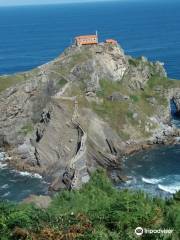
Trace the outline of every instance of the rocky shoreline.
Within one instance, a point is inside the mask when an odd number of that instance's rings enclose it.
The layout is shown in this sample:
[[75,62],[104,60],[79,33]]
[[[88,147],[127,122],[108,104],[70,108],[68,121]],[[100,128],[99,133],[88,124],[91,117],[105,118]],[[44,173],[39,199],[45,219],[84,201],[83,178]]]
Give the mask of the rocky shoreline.
[[10,76],[1,76],[0,81],[6,81],[10,78],[19,79],[19,83],[7,87],[0,94],[0,110],[2,114],[0,118],[0,145],[9,155],[8,163],[9,167],[22,171],[26,171],[38,173],[52,183],[51,190],[58,191],[63,188],[78,189],[81,185],[89,180],[89,176],[100,166],[110,171],[116,168],[121,182],[127,178],[123,174],[121,159],[126,156],[163,144],[179,144],[180,130],[171,124],[171,116],[170,101],[175,102],[177,115],[180,111],[180,81],[169,80],[162,64],[158,62],[154,63],[150,62],[144,57],[136,59],[125,55],[120,46],[113,46],[109,44],[83,47],[72,46],[67,49],[56,59],[31,71]]
[[[123,157],[128,157],[138,153],[149,149],[153,149],[162,146],[167,145],[175,145],[180,144],[180,129],[178,129],[174,127],[169,132],[169,134],[162,132],[153,139],[155,140],[149,140],[145,143],[132,143],[126,142],[126,146],[124,148],[121,159],[119,159],[121,163]],[[4,161],[8,166],[10,169],[15,169],[19,171],[28,171],[29,173],[33,173],[42,174],[42,170],[38,171],[38,169],[35,170],[33,167],[29,166],[29,164],[25,165],[19,161],[19,160],[18,156],[16,161],[16,156],[12,156],[10,157],[11,152],[6,149],[7,153],[6,152],[6,157]],[[113,166],[108,169],[109,173],[109,177],[117,184],[118,183],[128,181],[128,177],[123,174],[123,169],[120,167]],[[58,191],[62,187],[60,179],[55,179],[52,183],[49,188],[50,192],[49,194],[51,195],[51,192]],[[114,172],[115,169],[116,175],[112,176],[112,171]],[[47,179],[46,175],[42,176]],[[74,187],[77,188],[77,186]]]

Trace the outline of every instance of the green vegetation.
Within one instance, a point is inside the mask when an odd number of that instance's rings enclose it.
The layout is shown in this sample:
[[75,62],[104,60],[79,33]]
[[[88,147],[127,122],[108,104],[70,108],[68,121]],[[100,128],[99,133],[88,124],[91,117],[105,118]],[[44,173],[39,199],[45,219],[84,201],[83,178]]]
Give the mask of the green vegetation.
[[29,133],[32,133],[34,128],[33,127],[32,123],[29,123],[25,125],[25,127],[24,125],[20,131],[20,133],[24,133],[22,134],[26,135]]
[[133,118],[133,112],[129,111],[127,113],[127,117],[132,120]]
[[131,98],[133,102],[138,102],[140,98],[138,95],[131,95],[130,98]]
[[[179,85],[179,82],[177,81],[171,80],[167,78],[161,78],[157,76],[153,76],[148,82],[146,88],[145,88],[143,93],[141,94],[141,98],[143,98],[146,102],[148,97],[154,97],[157,101],[158,104],[163,106],[166,107],[168,106],[168,102],[164,95],[164,90],[169,89],[175,87]],[[156,90],[159,88],[160,90],[160,92]],[[162,90],[163,88],[163,92]]]
[[90,105],[96,113],[105,120],[109,122],[111,126],[116,129],[117,129],[119,133],[122,129],[122,125],[126,123],[126,118],[128,114],[129,110],[129,101],[112,101],[108,100],[108,97],[114,92],[119,92],[123,94],[127,94],[127,88],[124,88],[121,83],[117,82],[113,82],[109,80],[101,80],[100,83],[101,89],[98,93],[97,91],[97,96],[101,97],[103,99],[102,103],[98,103],[94,102]]
[[171,80],[167,78],[162,78],[158,76],[153,76],[148,82],[148,88],[152,90],[153,89],[158,86],[160,86],[166,89],[171,88],[169,87],[173,87],[179,82],[176,80]]
[[72,55],[69,66],[71,68],[75,66],[76,64],[80,64],[84,62],[90,58],[91,57],[92,57],[90,53],[85,50],[82,50],[81,48],[81,52],[77,53]]
[[135,67],[137,67],[140,63],[140,58],[135,59],[137,58],[131,58],[129,59],[128,60],[129,64]]
[[99,115],[105,120],[109,122],[114,128],[120,130],[123,124],[125,123],[126,117],[128,113],[128,103],[124,101],[125,102],[112,102],[106,99],[104,99],[102,104],[92,103],[92,106],[95,112]]
[[[147,98],[152,96],[148,94],[149,89],[141,90],[135,90],[133,91],[128,89],[128,87],[124,85],[120,82],[113,82],[109,80],[101,80],[100,82],[101,90],[96,94],[102,99],[103,99],[102,103],[98,103],[94,102],[90,105],[93,109],[101,118],[105,120],[110,124],[112,128],[116,129],[116,130],[120,137],[124,140],[128,140],[128,137],[132,136],[132,129],[126,127],[127,125],[132,127],[134,130],[134,134],[139,133],[144,137],[148,137],[144,129],[139,129],[145,126],[146,121],[146,117],[151,115],[155,110],[152,105],[148,102]],[[120,94],[130,96],[129,100],[119,101],[111,101],[107,98],[114,92],[119,92]],[[137,113],[138,118],[136,119],[133,118],[133,113]],[[141,121],[141,126],[139,126],[139,121]],[[155,108],[158,106],[156,104]]]
[[[123,141],[124,140],[128,140],[128,136],[136,138],[148,138],[151,134],[151,130],[153,130],[157,127],[152,122],[150,127],[148,127],[148,132],[145,127],[150,117],[156,114],[159,114],[159,106],[164,107],[165,111],[167,109],[169,102],[168,104],[167,96],[164,94],[166,90],[175,87],[179,87],[179,81],[175,80],[171,80],[167,78],[159,76],[155,71],[149,63],[149,67],[151,68],[152,76],[147,83],[143,89],[132,89],[127,85],[128,81],[116,82],[112,82],[111,80],[103,79],[100,82],[100,89],[97,93],[97,96],[102,100],[98,102],[92,102],[91,107],[100,117],[109,123],[111,127],[115,129]],[[111,101],[108,97],[115,93],[115,92],[124,95],[129,96],[129,100],[116,101]],[[140,59],[136,59],[134,60],[141,63]],[[134,119],[133,113],[137,113],[134,115],[136,116]]]
[[0,232],[1,240],[21,239],[28,240],[67,240],[65,239],[73,240],[77,239],[86,240],[132,240],[137,239],[134,233],[134,229],[139,226],[151,229],[174,229],[173,235],[160,235],[158,234],[144,235],[140,239],[159,240],[178,240],[180,236],[180,194],[177,194],[174,199],[170,200],[155,199],[142,192],[136,192],[125,190],[121,191],[114,188],[103,170],[98,170],[92,177],[90,181],[80,191],[63,191],[55,196],[49,208],[45,210],[35,208],[35,206],[22,204],[18,205],[5,202],[0,202]]
[[129,134],[125,131],[121,131],[120,129],[119,134],[124,141],[125,141],[129,140],[130,136],[130,134]]
[[57,65],[58,67],[57,72],[58,72],[64,76],[69,75],[69,74],[73,67],[76,67],[74,66],[79,65],[83,63],[93,57],[92,56],[86,49],[81,49],[81,51],[80,52],[76,52],[72,55],[71,56],[67,64],[65,65],[58,64],[60,63],[58,62],[53,65]]
[[67,82],[67,79],[66,81],[63,77],[62,79],[58,81],[58,85],[62,88]]
[[120,92],[124,94],[128,94],[128,92],[127,87],[123,86],[120,82],[112,82],[111,80],[107,79],[102,79],[100,82],[101,91],[100,89],[97,93],[97,95],[101,97],[105,97],[105,98],[109,96],[114,92]]
[[16,84],[24,80],[25,80],[25,78],[23,74],[19,74],[15,75],[6,75],[0,76],[0,92],[4,91],[5,90],[11,86]]

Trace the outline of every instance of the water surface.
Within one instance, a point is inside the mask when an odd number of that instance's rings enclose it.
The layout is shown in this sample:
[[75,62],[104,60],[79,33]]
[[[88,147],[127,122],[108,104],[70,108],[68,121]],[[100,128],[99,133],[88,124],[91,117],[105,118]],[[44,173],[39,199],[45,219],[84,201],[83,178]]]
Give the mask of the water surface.
[[39,195],[44,195],[48,194],[48,183],[46,183],[40,175],[36,174],[32,174],[25,172],[20,172],[13,170],[7,168],[7,165],[4,161],[4,154],[0,152],[0,200],[10,200],[18,202],[26,198],[30,195],[32,194]]
[[164,197],[169,196],[177,192],[180,188],[180,145],[173,146],[161,146],[154,149],[143,151],[128,158],[124,160],[124,168],[126,173],[131,179],[126,183],[119,187],[123,188],[127,188],[134,189],[143,190],[153,195],[156,195]]
[[127,53],[135,56],[139,56],[143,55],[152,60],[158,60],[165,62],[165,66],[170,77],[180,79],[180,30],[179,26],[180,20],[180,16],[179,12],[180,6],[180,1],[140,1],[132,1],[77,4],[67,4],[47,6],[15,7],[0,8],[0,74],[4,74],[27,70],[47,62],[57,56],[68,46],[73,42],[76,35],[94,33],[99,30],[100,40],[104,41],[107,38],[114,38],[118,40]]

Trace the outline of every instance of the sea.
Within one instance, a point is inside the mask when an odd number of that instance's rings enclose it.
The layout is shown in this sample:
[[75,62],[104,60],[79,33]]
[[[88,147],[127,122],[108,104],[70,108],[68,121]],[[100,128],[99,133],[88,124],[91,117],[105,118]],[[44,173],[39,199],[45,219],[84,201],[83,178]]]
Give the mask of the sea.
[[[126,54],[136,57],[144,55],[150,60],[164,62],[169,77],[173,79],[180,79],[180,16],[179,12],[180,6],[180,1],[176,0],[158,0],[156,1],[129,0],[125,1],[111,1],[103,2],[35,6],[0,7],[0,74],[10,74],[29,70],[50,61],[62,53],[64,49],[73,43],[75,36],[85,34],[92,34],[98,31],[100,42],[108,38],[113,38],[117,40],[125,51]],[[171,195],[180,189],[180,146],[165,146],[139,153],[124,160],[124,167],[131,180],[119,188],[128,188],[144,190],[154,195]],[[19,172],[8,169],[4,162],[3,152],[0,157],[0,199],[6,199],[16,201],[20,201],[31,194],[47,194],[48,185],[40,176],[26,173],[27,172]],[[180,127],[180,120],[176,118],[172,122]]]

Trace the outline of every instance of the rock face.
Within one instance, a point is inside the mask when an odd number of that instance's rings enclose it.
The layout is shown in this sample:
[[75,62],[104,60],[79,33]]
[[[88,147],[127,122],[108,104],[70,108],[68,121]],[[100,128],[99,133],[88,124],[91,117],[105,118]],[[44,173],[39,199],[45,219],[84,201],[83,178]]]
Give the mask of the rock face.
[[175,105],[176,109],[176,115],[179,116],[180,116],[180,89],[178,88],[173,88],[175,89],[171,89],[169,92],[169,98],[172,100]]
[[[128,63],[126,58],[122,49],[118,47],[114,47],[107,45],[97,45],[99,46],[84,47],[84,49],[76,48],[75,49],[73,53],[72,57],[76,54],[84,54],[84,59],[87,58],[87,59],[79,64],[74,66],[71,71],[72,76],[69,78],[72,78],[77,81],[77,80],[81,80],[84,82],[86,89],[87,92],[96,92],[100,87],[99,81],[102,79],[109,79],[112,81],[119,81],[123,78],[124,74],[128,67]],[[86,51],[88,51],[88,53],[86,56]],[[84,51],[84,53],[81,52]]]
[[[170,116],[169,100],[173,98],[180,112],[180,87],[178,82],[171,84],[167,78],[166,73],[161,63],[152,63],[144,58],[134,59],[125,55],[121,47],[108,44],[100,44],[95,46],[83,46],[79,47],[73,46],[65,50],[63,54],[56,59],[29,72],[21,74],[22,81],[9,87],[0,93],[0,148],[4,148],[13,157],[9,161],[10,166],[20,169],[37,172],[43,175],[52,183],[51,188],[56,191],[62,188],[78,188],[89,179],[89,175],[99,166],[104,167],[109,170],[116,169],[121,169],[121,156],[133,149],[143,149],[144,144],[166,143],[167,139],[179,135],[177,129],[171,127],[169,122]],[[4,81],[4,76],[1,76],[0,81]]]
[[151,77],[155,75],[161,77],[167,77],[167,75],[163,67],[162,63],[158,62],[154,63],[150,62],[149,63],[147,59],[143,57],[138,59],[134,59],[130,57],[128,58],[129,66],[130,67],[128,67],[124,77],[125,81],[128,81],[129,85],[130,88],[134,89],[138,88],[143,89],[146,84]]

